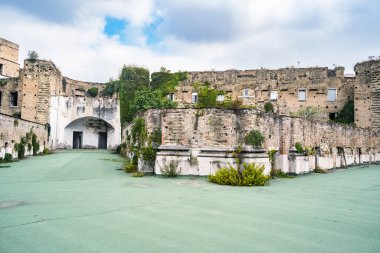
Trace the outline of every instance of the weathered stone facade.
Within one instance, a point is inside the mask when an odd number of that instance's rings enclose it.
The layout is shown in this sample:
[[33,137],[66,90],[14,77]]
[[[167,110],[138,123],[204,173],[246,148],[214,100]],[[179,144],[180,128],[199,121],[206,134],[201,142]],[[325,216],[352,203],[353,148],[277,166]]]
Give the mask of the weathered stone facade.
[[[120,122],[119,103],[117,97],[105,97],[101,96],[101,92],[105,89],[106,84],[85,82],[74,80],[63,76],[60,71],[53,62],[42,60],[24,60],[24,67],[20,72],[20,76],[0,80],[0,112],[6,114],[19,116],[23,119],[45,125],[50,128],[51,136],[50,140],[47,142],[47,146],[52,149],[59,148],[73,148],[75,140],[75,132],[80,133],[77,137],[78,148],[115,148],[120,142]],[[88,93],[89,88],[96,88],[99,93],[95,96]],[[6,40],[0,40],[0,45],[5,46],[9,44],[1,44]],[[17,55],[18,58],[18,45],[17,47]]]
[[355,89],[355,122],[358,127],[367,128],[372,128],[373,130],[380,131],[380,60],[373,60],[369,61],[366,61],[355,65],[356,78]]
[[[287,115],[291,112],[295,112],[308,106],[318,109],[321,113],[322,119],[327,120],[342,109],[346,102],[354,99],[354,84],[355,78],[344,76],[344,67],[338,67],[333,70],[326,68],[317,68],[290,68],[275,70],[269,70],[265,69],[257,70],[237,70],[202,72],[189,72],[187,76],[187,80],[181,82],[175,94],[176,101],[182,106],[190,105],[192,102],[192,94],[196,92],[194,88],[194,84],[208,82],[214,87],[225,92],[225,97],[229,96],[233,99],[241,99],[244,105],[254,105],[262,109],[265,102],[270,101],[274,104],[275,111],[280,114]],[[336,94],[336,99],[328,99],[328,90]],[[299,91],[305,91],[305,101],[299,98]]]
[[[32,132],[35,133],[40,144],[40,151],[41,153],[48,142],[48,133],[44,125],[33,122],[15,118],[4,114],[0,114],[0,158],[4,157],[5,153],[11,153],[15,157],[17,157],[14,147],[15,144],[20,142],[21,138],[26,136],[26,133]],[[31,153],[27,149],[25,155],[30,155]]]
[[[190,154],[202,157],[215,157],[215,153],[219,154],[217,160],[225,164],[232,161],[231,152],[240,144],[244,143],[245,136],[252,130],[259,130],[265,137],[263,148],[267,150],[275,149],[279,151],[278,164],[282,171],[300,173],[309,171],[317,165],[327,169],[361,163],[378,161],[380,152],[379,135],[371,130],[333,123],[308,120],[303,118],[263,113],[257,110],[250,109],[238,110],[216,109],[168,109],[164,110],[149,110],[144,115],[148,134],[160,128],[162,132],[162,143],[161,148],[171,147],[183,154],[185,148],[188,155],[186,159],[190,161]],[[307,147],[318,149],[318,158],[299,158],[302,162],[290,159],[291,151],[297,141]],[[198,173],[206,173],[217,169],[204,163],[202,167],[198,167]],[[179,155],[183,165],[184,155]],[[186,171],[195,171],[188,166]],[[175,156],[172,149],[171,156]],[[126,128],[122,132],[126,134]]]
[[19,47],[18,45],[2,38],[0,38],[0,78],[1,76],[10,77],[16,77],[16,79],[19,75],[19,70],[20,68],[18,63]]

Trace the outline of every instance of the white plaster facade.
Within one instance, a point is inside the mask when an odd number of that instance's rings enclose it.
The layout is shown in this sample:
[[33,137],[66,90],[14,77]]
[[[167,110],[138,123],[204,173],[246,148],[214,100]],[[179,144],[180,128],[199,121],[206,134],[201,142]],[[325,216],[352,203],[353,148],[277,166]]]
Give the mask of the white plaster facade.
[[[82,148],[98,148],[99,136],[99,132],[107,132],[107,148],[110,149],[116,148],[121,142],[120,110],[119,105],[119,101],[114,99],[98,97],[94,98],[90,97],[58,96],[52,96],[50,102],[50,118],[51,136],[49,145],[50,145],[52,149],[63,148],[73,148],[73,132],[75,131],[82,132]],[[99,124],[95,124],[94,122],[102,123],[103,127],[99,127]]]

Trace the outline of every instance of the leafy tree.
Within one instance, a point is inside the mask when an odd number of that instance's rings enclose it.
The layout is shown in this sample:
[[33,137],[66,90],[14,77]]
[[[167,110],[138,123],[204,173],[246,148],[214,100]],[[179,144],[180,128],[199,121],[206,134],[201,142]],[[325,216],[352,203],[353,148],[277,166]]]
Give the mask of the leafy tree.
[[115,93],[119,92],[120,82],[121,81],[117,80],[110,79],[108,83],[107,83],[105,88],[102,92],[102,96],[111,96]]
[[160,71],[161,72],[156,72],[152,73],[151,78],[152,79],[150,85],[150,86],[152,89],[156,89],[160,87],[164,84],[172,79],[173,74],[168,70],[163,67],[162,67]]
[[39,58],[39,56],[37,52],[33,50],[32,51],[28,51],[28,60],[31,60],[29,61],[34,62],[38,60]]
[[132,122],[133,119],[137,111],[132,110],[132,103],[135,97],[136,92],[145,88],[149,87],[149,71],[145,68],[133,66],[124,66],[121,73],[120,78],[120,90],[119,94],[120,102],[121,123],[128,122]]
[[98,93],[98,89],[99,88],[93,87],[89,89],[88,88],[87,93],[92,97],[96,97]]

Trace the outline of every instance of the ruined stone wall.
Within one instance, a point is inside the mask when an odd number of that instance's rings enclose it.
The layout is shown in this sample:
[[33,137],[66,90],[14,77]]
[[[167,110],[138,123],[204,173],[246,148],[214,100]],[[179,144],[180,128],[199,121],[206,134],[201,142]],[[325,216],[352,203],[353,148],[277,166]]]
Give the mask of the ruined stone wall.
[[50,104],[51,95],[62,93],[62,77],[60,72],[52,61],[43,61],[45,60],[30,61],[26,60],[24,63],[24,68],[21,73],[21,82],[23,86],[23,92],[22,96],[23,102],[21,113],[22,118],[27,120],[34,121],[38,123],[44,124],[49,122]]
[[[22,86],[17,78],[10,78],[6,79],[1,79],[0,82],[0,113],[6,114],[9,115],[15,115],[20,113],[21,112],[22,104]],[[15,95],[11,95],[12,93],[16,93],[17,99],[13,100]]]
[[355,123],[360,127],[366,128],[370,128],[377,131],[380,131],[380,60],[373,60],[356,64],[355,67],[356,76],[355,93]]
[[90,96],[87,94],[87,90],[94,87],[98,89],[98,97],[100,96],[102,91],[105,89],[106,85],[105,83],[101,83],[85,82],[71,79],[67,77],[64,77],[62,81],[62,85],[65,91],[64,91],[66,95],[73,96]]
[[14,153],[14,144],[19,143],[21,138],[26,136],[26,133],[29,133],[31,131],[37,135],[37,138],[40,144],[40,151],[42,151],[44,147],[47,142],[47,131],[43,125],[36,123],[28,121],[15,118],[4,114],[0,114],[0,157],[4,157],[5,153]]
[[0,38],[0,75],[8,77],[18,77],[19,75],[19,70],[20,68],[18,63],[19,51],[19,46],[16,44],[12,42],[6,40],[2,38]]
[[[243,71],[237,70],[201,72],[189,72],[187,76],[187,80],[181,82],[174,97],[181,107],[191,104],[191,96],[194,91],[194,83],[205,82],[209,82],[212,86],[226,92],[226,96],[230,96],[234,99],[238,99],[242,100],[244,105],[255,105],[259,108],[262,108],[265,102],[270,101],[270,91],[278,91],[278,99],[271,101],[274,105],[276,111],[280,114],[288,115],[291,112],[296,112],[301,109],[309,106],[317,108],[321,111],[322,119],[328,120],[330,113],[336,113],[340,111],[348,100],[353,99],[354,93],[354,78],[344,78],[344,67],[338,67],[333,70],[326,68],[290,68],[275,70],[247,70]],[[330,88],[337,88],[337,100],[334,102],[327,101],[327,90]],[[298,96],[299,89],[307,89],[306,101],[299,101]],[[248,90],[248,96],[243,96],[243,90]]]
[[232,110],[208,109],[197,110],[195,109],[169,109],[165,110],[149,110],[144,115],[148,132],[158,128],[162,128],[162,145],[171,146],[184,146],[192,148],[203,148],[207,147],[218,148],[232,148],[240,143],[244,142],[244,138],[248,132],[254,129],[259,130],[265,137],[264,147],[266,150],[275,148],[279,150],[281,154],[287,154],[289,150],[297,142],[309,147],[320,147],[323,154],[328,155],[336,151],[335,148],[340,147],[356,149],[361,148],[363,152],[379,149],[379,138],[369,130],[351,127],[351,126],[313,121],[302,118],[261,113],[255,110],[240,110],[236,111]]

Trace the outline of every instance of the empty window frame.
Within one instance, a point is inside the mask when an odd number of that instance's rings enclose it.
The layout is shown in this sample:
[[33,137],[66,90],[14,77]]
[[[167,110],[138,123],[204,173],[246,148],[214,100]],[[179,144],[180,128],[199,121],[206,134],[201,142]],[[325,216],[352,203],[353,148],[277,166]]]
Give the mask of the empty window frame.
[[249,90],[248,89],[244,89],[243,92],[243,97],[248,97],[249,95]]
[[168,94],[167,95],[167,99],[171,101],[174,101],[175,97],[174,93],[170,93]]
[[307,95],[307,90],[304,88],[302,88],[298,90],[298,100],[301,101],[306,101]]
[[216,99],[216,101],[221,102],[223,102],[225,98],[224,95],[218,95]]
[[194,104],[198,102],[198,93],[192,93],[192,101],[190,101]]
[[0,64],[0,75],[3,75],[3,64]]
[[13,107],[17,107],[18,105],[18,92],[16,91],[12,91],[14,92],[10,92],[10,106]]
[[0,91],[0,108],[2,105],[2,91]]
[[273,101],[277,101],[278,99],[278,91],[273,91],[275,90],[271,91],[270,92],[270,100]]
[[336,102],[337,98],[337,89],[335,88],[329,88],[327,91],[327,101],[330,102]]

